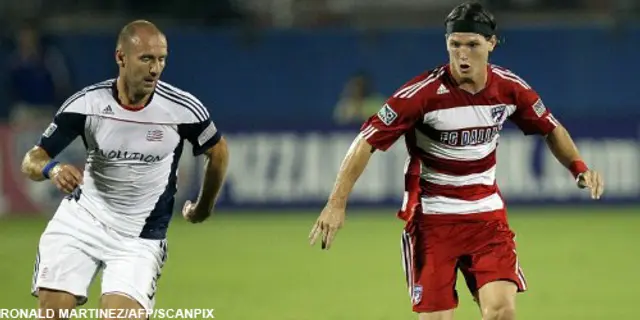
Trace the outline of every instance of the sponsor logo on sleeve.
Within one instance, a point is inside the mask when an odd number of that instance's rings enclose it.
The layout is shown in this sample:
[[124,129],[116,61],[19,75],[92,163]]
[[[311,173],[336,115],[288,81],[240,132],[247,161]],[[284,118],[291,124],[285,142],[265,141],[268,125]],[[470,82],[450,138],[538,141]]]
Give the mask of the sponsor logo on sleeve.
[[207,127],[198,137],[198,144],[202,146],[203,145],[217,133],[217,129],[213,122],[211,122]]
[[546,108],[544,104],[541,99],[538,99],[533,105],[533,109],[535,113],[538,117],[540,117],[546,112]]
[[396,112],[387,104],[385,104],[379,111],[377,114],[378,118],[386,125],[388,126],[392,124],[395,121],[398,116]]
[[51,123],[46,129],[43,134],[43,136],[48,138],[57,130],[57,126],[55,123]]

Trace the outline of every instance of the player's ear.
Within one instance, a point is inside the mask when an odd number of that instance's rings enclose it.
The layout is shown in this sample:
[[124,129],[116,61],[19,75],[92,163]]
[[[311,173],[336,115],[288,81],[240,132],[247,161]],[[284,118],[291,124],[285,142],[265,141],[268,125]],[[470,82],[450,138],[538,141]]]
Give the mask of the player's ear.
[[498,42],[497,37],[494,35],[488,39],[489,45],[489,52],[493,52]]
[[125,59],[123,51],[119,48],[117,48],[115,54],[116,62],[119,67],[124,67],[125,63]]

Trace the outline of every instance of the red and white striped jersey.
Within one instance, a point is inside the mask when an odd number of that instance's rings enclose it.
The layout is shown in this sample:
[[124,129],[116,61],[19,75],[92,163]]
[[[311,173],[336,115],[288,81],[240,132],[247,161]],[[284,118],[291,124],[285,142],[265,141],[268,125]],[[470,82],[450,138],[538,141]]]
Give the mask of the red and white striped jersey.
[[460,89],[450,73],[449,66],[445,65],[412,79],[391,96],[377,114],[368,119],[361,128],[360,135],[378,150],[386,150],[403,135],[409,155],[405,169],[405,191],[403,205],[397,216],[405,220],[410,220],[418,210],[428,219],[435,221],[483,220],[500,219],[506,221],[505,205],[496,183],[496,152],[500,130],[507,119],[511,120],[527,135],[535,134],[547,135],[559,124],[543,103],[539,96],[526,82],[509,70],[493,65],[488,66],[488,76],[486,88],[475,94]]

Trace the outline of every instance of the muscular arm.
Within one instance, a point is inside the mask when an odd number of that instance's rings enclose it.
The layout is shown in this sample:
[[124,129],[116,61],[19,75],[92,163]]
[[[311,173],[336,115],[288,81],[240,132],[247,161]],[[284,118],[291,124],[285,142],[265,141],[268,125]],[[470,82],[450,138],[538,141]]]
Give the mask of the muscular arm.
[[320,234],[322,234],[322,249],[329,249],[337,231],[341,227],[344,222],[348,197],[357,181],[365,169],[374,150],[376,149],[359,134],[352,144],[340,167],[335,184],[327,203],[319,218],[316,222],[309,236],[312,246]]
[[549,148],[559,162],[569,170],[573,171],[572,165],[577,161],[582,161],[578,150],[567,130],[559,123],[556,128],[547,135],[545,140]]
[[[84,106],[84,100],[82,97],[72,101],[70,104],[65,104],[60,108],[65,111],[59,113],[54,117],[53,121],[47,128],[41,136],[37,144],[30,150],[26,153],[21,166],[21,171],[30,179],[34,181],[45,181],[47,177],[43,176],[43,170],[51,161],[80,135],[83,133],[86,119],[86,115],[79,112]],[[54,167],[49,169],[56,172],[61,168],[53,163]],[[77,170],[73,170],[73,175],[77,176]]]
[[580,174],[588,171],[586,164],[582,161],[578,151],[572,139],[567,131],[546,107],[537,93],[530,88],[524,89],[518,87],[517,100],[517,109],[511,118],[520,128],[526,135],[535,134],[545,136],[546,143],[557,160],[570,171],[576,179]]
[[419,91],[405,97],[401,92],[416,86],[423,88],[422,82],[427,81],[428,75],[424,74],[410,81],[384,104],[378,112],[367,120],[362,126],[359,134],[352,144],[342,163],[332,192],[328,200],[329,207],[345,209],[348,197],[357,181],[365,169],[372,155],[375,150],[386,151],[402,136],[414,127],[424,114],[423,108],[426,104],[426,96],[415,94]]
[[84,134],[86,122],[86,92],[80,92],[67,100],[60,108],[49,125],[45,130],[41,136],[35,147],[28,151],[23,160],[21,167],[22,173],[30,179],[34,181],[41,181],[50,179],[59,190],[69,194],[80,185],[83,180],[82,173],[76,168],[67,164],[61,164],[54,160],[57,156],[61,152],[79,136]]
[[575,177],[580,188],[589,188],[593,199],[599,199],[604,191],[604,185],[602,177],[598,172],[589,169],[580,157],[579,152],[570,135],[566,129],[562,125],[558,124],[554,130],[546,136],[546,141],[548,146],[558,161],[564,165],[572,174]]
[[38,146],[36,146],[29,150],[26,154],[22,162],[21,169],[22,173],[30,179],[34,181],[42,181],[47,179],[42,175],[42,171],[51,159],[45,150]]
[[333,189],[324,208],[309,235],[311,246],[322,235],[322,249],[329,249],[337,232],[342,226],[345,220],[348,198],[358,180],[367,166],[375,150],[386,151],[403,135],[413,129],[414,125],[424,116],[424,108],[427,104],[427,95],[419,94],[420,89],[427,86],[430,73],[426,73],[409,81],[391,97],[387,101],[376,114],[371,116],[361,127],[359,135],[353,142],[341,164]]
[[345,208],[347,203],[348,197],[357,181],[365,169],[370,159],[372,154],[375,149],[364,139],[359,135],[353,142],[342,163],[338,173],[334,187],[327,203],[332,206]]
[[198,208],[209,215],[217,199],[225,178],[227,170],[229,157],[227,144],[225,139],[221,138],[219,142],[205,152],[204,176],[197,202]]

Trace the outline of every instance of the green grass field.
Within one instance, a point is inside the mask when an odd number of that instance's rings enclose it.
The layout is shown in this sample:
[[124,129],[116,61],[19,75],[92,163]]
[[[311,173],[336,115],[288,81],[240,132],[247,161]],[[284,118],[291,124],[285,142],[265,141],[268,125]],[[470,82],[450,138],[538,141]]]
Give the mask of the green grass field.
[[[244,213],[220,213],[205,224],[189,225],[177,217],[172,223],[169,234],[169,258],[159,284],[157,308],[214,308],[216,319],[249,320],[331,320],[348,319],[387,320],[415,319],[404,283],[400,252],[400,234],[403,223],[394,217],[393,210],[368,215],[361,211],[350,212],[344,229],[339,233],[334,247],[328,252],[308,246],[307,235],[317,214],[309,212],[279,214],[266,212]],[[634,306],[640,296],[640,208],[610,209],[601,207],[596,209],[510,210],[511,227],[516,231],[521,262],[529,284],[529,292],[518,297],[519,320],[625,320],[640,319],[640,311]],[[0,274],[3,280],[0,295],[0,308],[34,308],[36,301],[29,294],[34,257],[39,235],[45,226],[46,220],[0,219]],[[455,319],[481,319],[476,308],[461,282],[462,300]],[[97,282],[92,288],[90,300],[86,307],[97,308],[99,286]]]

